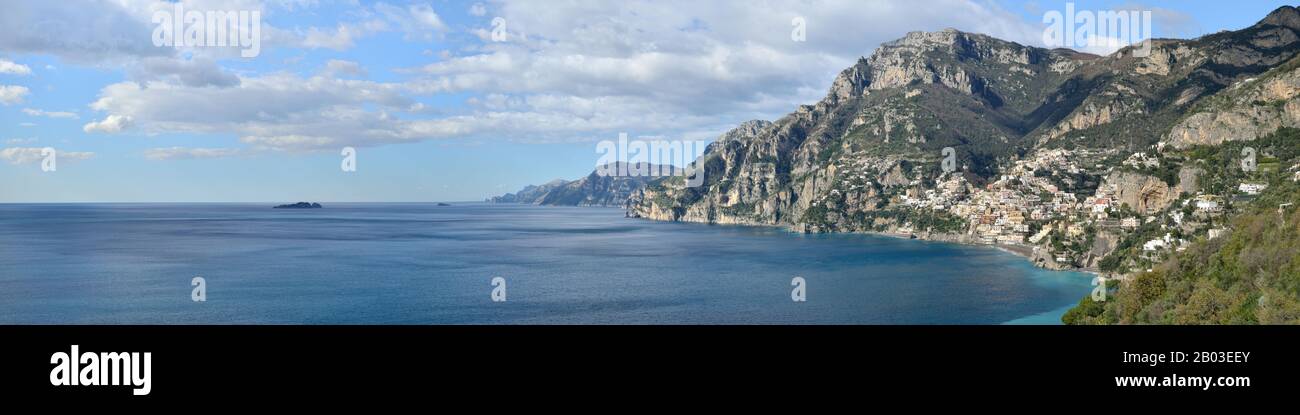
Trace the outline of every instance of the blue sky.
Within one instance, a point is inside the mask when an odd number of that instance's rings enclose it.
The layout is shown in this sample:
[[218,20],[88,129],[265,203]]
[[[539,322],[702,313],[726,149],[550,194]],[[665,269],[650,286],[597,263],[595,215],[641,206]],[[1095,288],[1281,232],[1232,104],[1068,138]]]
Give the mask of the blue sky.
[[[823,96],[836,73],[884,42],[914,31],[952,27],[1041,46],[1044,12],[1064,9],[1065,2],[1048,1],[884,0],[762,1],[453,1],[207,0],[183,2],[188,10],[258,10],[261,14],[261,50],[248,59],[233,47],[155,47],[154,12],[174,10],[170,2],[139,0],[57,2],[20,0],[6,3],[0,27],[0,202],[397,201],[474,201],[556,178],[578,178],[592,171],[597,140],[617,140],[617,134],[685,140],[709,140],[738,123],[757,118],[773,120]],[[1151,9],[1156,37],[1187,37],[1250,26],[1283,2],[1077,1],[1078,10]],[[58,150],[57,171],[42,172],[39,151],[46,146]],[[340,170],[342,147],[357,148],[357,171]],[[800,43],[790,37],[793,17],[805,18],[808,38]],[[494,42],[493,29],[507,36]]]

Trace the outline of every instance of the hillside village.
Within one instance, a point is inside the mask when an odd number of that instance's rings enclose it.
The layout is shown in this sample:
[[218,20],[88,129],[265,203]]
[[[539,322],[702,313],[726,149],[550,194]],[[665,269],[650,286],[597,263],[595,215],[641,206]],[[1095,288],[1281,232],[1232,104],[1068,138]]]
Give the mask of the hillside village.
[[[1077,268],[1104,271],[1122,278],[1129,269],[1114,265],[1101,269],[1101,260],[1125,238],[1138,238],[1140,253],[1132,265],[1138,270],[1159,262],[1171,252],[1181,251],[1194,237],[1218,238],[1229,231],[1214,220],[1231,214],[1236,205],[1248,202],[1268,188],[1267,183],[1243,179],[1230,192],[1215,194],[1197,189],[1194,183],[1202,172],[1193,168],[1179,176],[1188,182],[1169,188],[1141,189],[1133,182],[1147,178],[1135,173],[1117,173],[1125,170],[1160,168],[1160,159],[1143,152],[1129,154],[1119,167],[1106,167],[1098,161],[1124,155],[1116,151],[1107,152],[1055,149],[1035,153],[1033,157],[1016,161],[996,180],[978,187],[959,174],[945,174],[932,189],[911,189],[898,197],[901,204],[909,208],[950,214],[964,220],[965,227],[954,230],[970,242],[1024,247],[1017,252],[1029,253],[1037,265],[1057,269]],[[1091,192],[1081,192],[1053,179],[1049,172],[1080,173],[1109,178]],[[918,229],[909,222],[891,230],[896,234],[930,239],[934,229]],[[1293,168],[1292,180],[1300,180],[1300,168]]]

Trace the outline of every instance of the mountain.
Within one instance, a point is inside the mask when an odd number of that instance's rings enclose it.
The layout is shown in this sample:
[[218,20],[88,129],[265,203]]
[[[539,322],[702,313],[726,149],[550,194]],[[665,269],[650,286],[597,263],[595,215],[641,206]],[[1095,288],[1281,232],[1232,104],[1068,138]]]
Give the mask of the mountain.
[[[614,176],[597,174],[602,170],[598,168],[588,175],[575,181],[557,180],[538,186],[529,185],[516,193],[490,198],[486,201],[493,203],[517,203],[556,206],[584,206],[625,207],[630,195],[641,189],[649,182],[659,178],[651,176]],[[604,167],[616,172],[623,164],[613,163]],[[660,165],[649,164],[651,171],[659,171]]]
[[[967,186],[981,186],[1002,173],[1009,163],[1043,149],[1091,149],[1121,153],[1140,151],[1167,138],[1176,123],[1196,124],[1184,115],[1207,97],[1287,62],[1300,50],[1297,33],[1300,14],[1292,7],[1282,7],[1254,26],[1236,32],[1222,32],[1192,40],[1154,40],[1148,57],[1135,57],[1131,46],[1105,58],[1066,50],[1036,48],[951,29],[932,33],[916,32],[882,46],[869,58],[862,59],[836,77],[827,96],[816,104],[803,106],[760,131],[732,131],[739,139],[713,145],[702,160],[706,168],[706,186],[687,189],[678,179],[656,183],[634,197],[630,215],[655,219],[699,222],[789,225],[807,231],[850,231],[886,229],[897,224],[900,213],[890,212],[900,197],[922,192],[944,177],[938,164],[943,147],[953,147]],[[1071,179],[1084,194],[1093,193],[1103,176]],[[951,218],[933,217],[920,220],[944,224]],[[1099,176],[1106,171],[1084,172]]]
[[[632,215],[657,219],[723,223],[798,224],[822,219],[819,201],[834,193],[831,211],[841,218],[879,207],[886,189],[911,183],[909,159],[932,165],[944,147],[956,148],[970,171],[987,176],[994,174],[993,160],[1014,153],[1025,135],[1049,112],[1038,108],[1055,106],[1049,95],[1068,80],[1067,75],[1097,57],[1068,51],[1033,48],[980,35],[948,30],[932,33],[916,32],[882,46],[870,59],[862,59],[836,77],[827,96],[816,104],[804,106],[761,130],[732,131],[738,139],[712,144],[704,157],[705,187],[685,188],[671,179],[646,189],[632,209]],[[840,223],[836,230],[856,230],[854,224]],[[884,177],[881,181],[865,180],[869,177]]]
[[[770,123],[746,123],[723,135],[696,161],[704,168],[704,184],[689,188],[681,178],[656,179],[629,197],[628,216],[668,221],[777,225],[804,232],[882,232],[921,238],[1008,246],[1042,268],[1094,270],[1114,279],[1115,302],[1082,305],[1072,313],[1072,322],[1189,322],[1200,316],[1211,322],[1287,322],[1299,297],[1294,255],[1266,262],[1259,252],[1290,253],[1259,238],[1295,238],[1295,226],[1259,225],[1280,200],[1296,200],[1288,192],[1300,163],[1300,105],[1300,10],[1286,5],[1250,27],[1189,39],[1156,39],[1103,56],[1032,47],[956,30],[912,33],[885,44],[838,75],[824,98]],[[1174,312],[1211,299],[1237,311],[1234,317]],[[1241,263],[1218,274],[1199,273],[1175,264],[1222,264]],[[1249,273],[1270,269],[1274,276],[1249,285]],[[1221,243],[1239,243],[1241,249],[1221,251],[1211,247]],[[1248,152],[1260,168],[1244,170],[1243,158]],[[1147,283],[1172,287],[1152,292]]]
[[514,193],[509,193],[499,196],[489,198],[485,201],[492,203],[509,203],[536,204],[551,190],[563,186],[569,182],[562,179],[557,179],[545,184],[539,185],[529,185]]

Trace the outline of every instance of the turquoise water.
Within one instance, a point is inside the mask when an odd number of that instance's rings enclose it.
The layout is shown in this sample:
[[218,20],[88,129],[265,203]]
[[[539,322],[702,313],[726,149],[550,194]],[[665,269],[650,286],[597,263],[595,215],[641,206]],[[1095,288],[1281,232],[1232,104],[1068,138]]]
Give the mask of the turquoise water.
[[[323,210],[272,210],[269,205],[235,204],[0,204],[0,323],[183,324],[563,324],[800,323],[823,324],[1057,324],[1060,314],[1090,291],[1088,274],[1035,269],[1023,259],[996,249],[861,235],[801,235],[774,228],[667,223],[625,218],[621,209],[469,204],[441,207],[428,204],[327,204]],[[191,301],[191,278],[201,276],[207,281],[207,302]],[[791,280],[798,275],[807,281],[807,302],[791,301]],[[504,277],[506,302],[492,301],[492,278]]]

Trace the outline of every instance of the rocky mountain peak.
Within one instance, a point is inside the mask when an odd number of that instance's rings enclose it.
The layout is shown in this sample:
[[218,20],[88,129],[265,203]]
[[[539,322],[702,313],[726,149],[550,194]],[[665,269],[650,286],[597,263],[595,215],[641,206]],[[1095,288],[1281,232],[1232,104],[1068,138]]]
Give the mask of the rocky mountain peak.
[[864,58],[860,58],[854,65],[842,71],[832,83],[830,90],[829,97],[842,101],[862,93],[871,84],[871,68],[868,61]]
[[765,128],[773,124],[772,122],[764,120],[752,120],[744,122],[720,136],[717,141],[727,141],[746,138],[756,136]]
[[980,80],[974,78],[999,74],[1012,71],[1024,74],[1037,73],[1046,68],[1035,68],[1042,63],[1051,63],[1057,59],[1053,51],[1030,47],[980,34],[967,33],[953,29],[946,29],[938,32],[912,32],[900,39],[882,44],[869,59],[872,83],[868,89],[875,90],[906,86],[913,83],[941,83],[967,93],[978,92]]
[[1270,13],[1259,23],[1285,27],[1300,30],[1300,10],[1292,6],[1283,6]]

